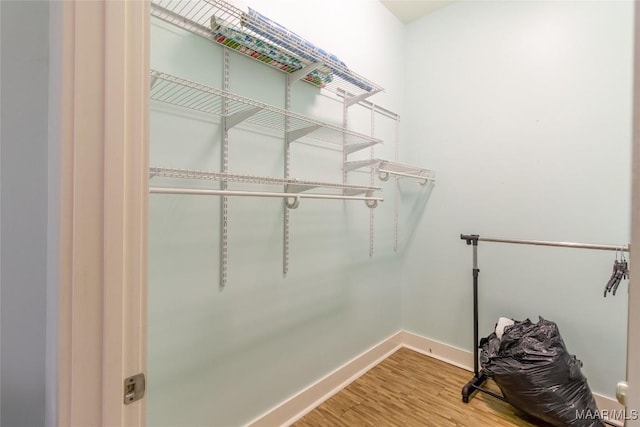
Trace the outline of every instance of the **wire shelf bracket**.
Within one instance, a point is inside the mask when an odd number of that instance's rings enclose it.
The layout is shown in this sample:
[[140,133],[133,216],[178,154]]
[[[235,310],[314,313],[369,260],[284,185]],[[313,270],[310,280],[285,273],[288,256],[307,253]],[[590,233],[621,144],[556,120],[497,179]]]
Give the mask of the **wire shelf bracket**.
[[304,78],[305,76],[323,66],[323,63],[312,63],[292,73],[287,75],[287,81],[290,86],[294,82]]
[[369,141],[371,142],[365,142],[356,144],[346,145],[344,148],[346,154],[351,154],[358,151],[377,145],[377,142],[373,141]]
[[262,110],[260,107],[253,107],[246,110],[237,112],[233,114],[226,116],[225,126],[225,130],[229,130],[235,126],[255,115]]
[[286,142],[289,143],[293,142],[317,130],[321,128],[321,125],[316,124],[308,127],[286,132]]
[[358,95],[352,95],[346,98],[345,101],[346,106],[349,107],[355,104],[359,103],[365,99],[381,91],[381,89],[377,89],[370,92],[363,93]]
[[367,160],[350,161],[346,162],[345,165],[345,170],[347,171],[351,171],[366,167],[377,164],[380,161],[376,159],[365,159]]

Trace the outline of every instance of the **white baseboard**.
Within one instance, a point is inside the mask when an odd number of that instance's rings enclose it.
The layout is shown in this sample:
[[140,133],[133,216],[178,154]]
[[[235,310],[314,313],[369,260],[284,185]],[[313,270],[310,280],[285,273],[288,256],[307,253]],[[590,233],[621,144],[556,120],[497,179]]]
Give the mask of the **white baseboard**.
[[401,342],[403,346],[434,358],[469,371],[473,371],[473,353],[444,343],[434,340],[426,338],[408,331],[400,331]]
[[371,369],[391,355],[402,346],[398,332],[362,353],[300,392],[248,424],[251,427],[289,426]]
[[[399,331],[348,362],[247,425],[251,427],[289,426],[361,376],[388,357],[401,347],[405,347],[469,371],[473,372],[473,353],[453,346],[406,331]],[[622,414],[624,407],[614,399],[610,397],[594,393],[595,400],[602,414]],[[622,426],[622,422],[610,420],[617,425]]]
[[[623,426],[623,415],[625,408],[616,399],[602,395],[597,393],[593,393],[596,403],[601,415],[612,414],[618,414],[617,418],[613,419],[609,415],[608,420],[612,423],[621,427]],[[617,416],[613,415],[615,417]]]

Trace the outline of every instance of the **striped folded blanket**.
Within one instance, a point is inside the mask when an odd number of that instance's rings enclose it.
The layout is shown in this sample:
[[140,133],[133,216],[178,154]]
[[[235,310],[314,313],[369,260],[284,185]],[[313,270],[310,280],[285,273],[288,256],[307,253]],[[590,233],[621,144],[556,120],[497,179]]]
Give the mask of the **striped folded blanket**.
[[332,73],[358,87],[366,91],[370,91],[373,89],[370,84],[350,71],[344,62],[334,55],[316,46],[274,21],[273,21],[251,8],[248,8],[248,13],[243,15],[242,25],[277,45],[304,59],[315,62],[318,57],[322,59]]

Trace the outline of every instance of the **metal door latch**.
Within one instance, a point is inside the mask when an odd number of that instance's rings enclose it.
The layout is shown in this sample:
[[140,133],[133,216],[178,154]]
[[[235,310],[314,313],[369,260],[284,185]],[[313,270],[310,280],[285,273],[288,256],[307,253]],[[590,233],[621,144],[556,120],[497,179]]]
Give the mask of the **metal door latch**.
[[129,404],[143,398],[145,391],[145,375],[141,373],[136,375],[129,377],[124,380],[124,404]]
[[621,381],[617,383],[616,390],[616,397],[619,403],[626,406],[627,401],[628,389],[628,385],[626,381]]

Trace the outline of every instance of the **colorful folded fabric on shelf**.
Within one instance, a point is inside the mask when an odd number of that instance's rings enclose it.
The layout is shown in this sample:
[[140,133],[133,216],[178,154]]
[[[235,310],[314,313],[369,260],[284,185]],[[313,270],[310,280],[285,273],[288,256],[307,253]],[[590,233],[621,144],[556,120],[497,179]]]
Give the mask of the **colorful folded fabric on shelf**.
[[[217,42],[289,73],[299,70],[305,66],[300,59],[286,53],[272,45],[251,35],[224,25],[216,21],[215,16],[211,17],[211,28],[214,33]],[[323,87],[332,80],[331,70],[325,67],[311,71],[304,79],[317,86]]]
[[251,8],[248,8],[248,13],[243,15],[242,25],[246,27],[279,46],[309,61],[316,62],[319,56],[334,74],[362,89],[369,92],[373,89],[370,84],[354,75],[344,71],[349,69],[339,58],[332,54],[321,49],[294,33],[277,23],[262,15]]

